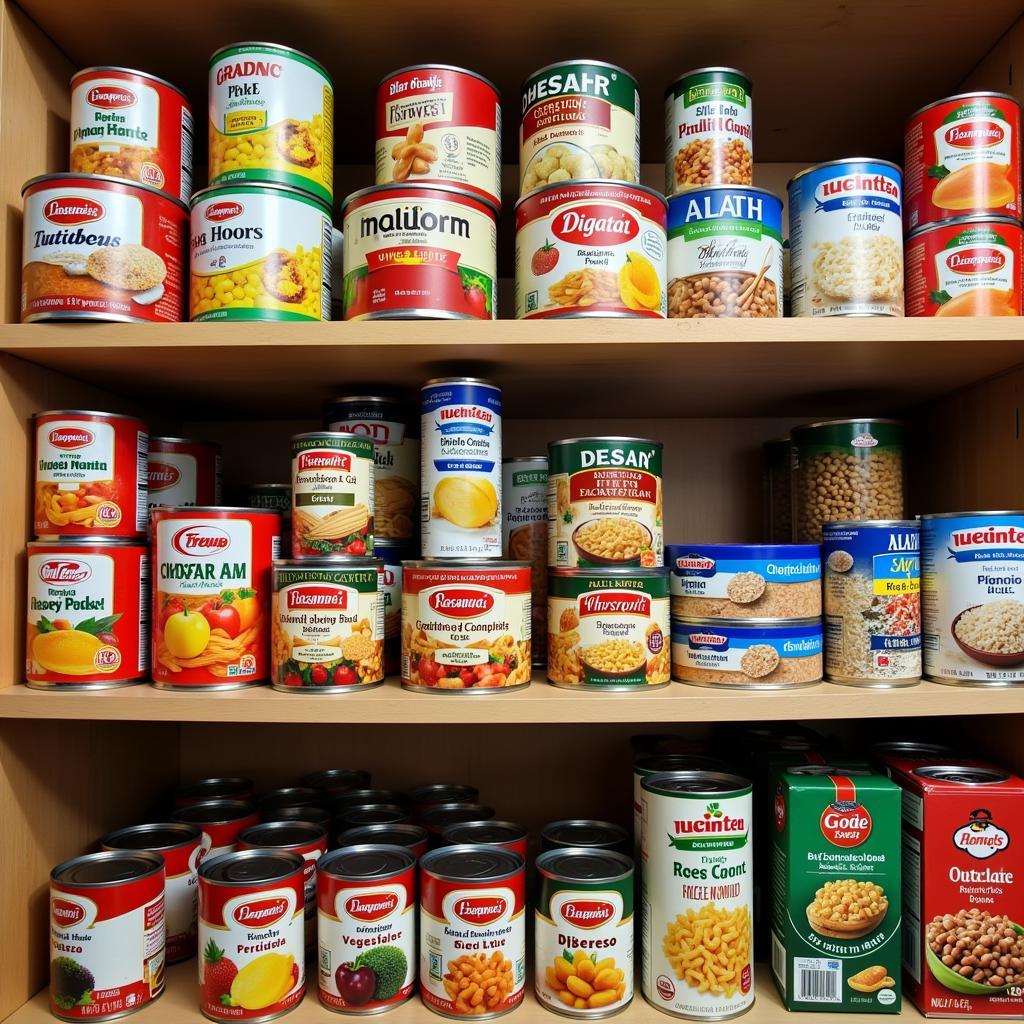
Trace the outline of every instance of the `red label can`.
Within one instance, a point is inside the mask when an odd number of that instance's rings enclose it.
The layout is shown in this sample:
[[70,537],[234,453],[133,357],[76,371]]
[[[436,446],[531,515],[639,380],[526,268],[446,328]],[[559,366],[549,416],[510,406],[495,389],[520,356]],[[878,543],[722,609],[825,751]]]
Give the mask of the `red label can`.
[[905,312],[907,316],[1020,316],[1022,311],[1022,269],[1024,265],[1024,234],[1019,221],[1008,217],[974,216],[944,221],[912,231],[905,242]]
[[469,1015],[486,1018],[505,1014],[523,1002],[525,981],[525,860],[520,854],[495,846],[459,845],[435,849],[420,859],[420,991],[423,1002],[440,1014],[457,1018]]
[[447,826],[441,832],[442,842],[446,845],[470,844],[502,847],[517,853],[526,858],[528,850],[528,831],[525,826],[508,821],[490,820],[460,822]]
[[971,92],[939,100],[914,113],[906,123],[904,145],[904,212],[907,231],[947,218],[978,213],[1022,216],[1021,179],[1021,107],[1010,94],[991,92]]
[[245,830],[259,823],[260,819],[259,813],[254,805],[243,801],[229,800],[210,800],[179,808],[171,815],[172,821],[194,825],[200,829],[202,850],[200,859],[212,858],[236,850],[238,837]]
[[49,906],[50,956],[50,1011],[64,1021],[105,1021],[134,1012],[156,999],[163,992],[165,976],[164,862],[157,853],[109,851],[79,857],[55,867],[51,874]]
[[148,617],[149,608],[148,551],[144,545],[125,540],[90,537],[73,537],[29,542],[27,562],[26,682],[33,688],[92,689],[115,687],[140,681],[146,676],[149,662]]
[[391,823],[387,824],[368,824],[345,829],[338,834],[336,845],[342,847],[367,844],[400,846],[408,848],[417,859],[427,852],[429,843],[429,835],[426,829],[421,826],[409,823]]
[[149,509],[159,506],[179,507],[219,505],[222,500],[222,458],[220,445],[182,438],[150,437],[147,473]]
[[152,674],[155,686],[166,688],[226,689],[266,682],[269,677],[269,620],[272,562],[277,555],[281,517],[274,511],[217,507],[155,508],[152,518],[154,577]]
[[111,413],[77,410],[57,410],[38,413],[34,416],[35,438],[34,531],[38,537],[87,535],[109,537],[136,538],[145,535],[147,516],[147,474],[148,430],[140,419]]
[[179,787],[175,792],[175,807],[179,808],[214,800],[236,800],[250,803],[255,795],[255,787],[252,780],[244,777],[209,777]]
[[320,861],[317,885],[317,918],[319,942],[319,992],[321,1003],[330,1010],[353,1014],[382,1012],[412,997],[415,989],[417,965],[416,950],[416,858],[411,850],[400,846],[366,844],[347,846],[331,853]]
[[203,862],[199,871],[199,1010],[214,1021],[267,1021],[283,1015],[301,1002],[305,989],[303,858],[287,851],[255,849],[237,852]]

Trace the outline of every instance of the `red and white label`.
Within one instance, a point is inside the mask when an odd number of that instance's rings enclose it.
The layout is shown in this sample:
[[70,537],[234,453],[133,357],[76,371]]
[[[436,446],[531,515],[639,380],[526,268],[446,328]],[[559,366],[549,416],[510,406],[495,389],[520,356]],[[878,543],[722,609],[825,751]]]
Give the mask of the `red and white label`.
[[148,465],[149,507],[162,506],[175,507],[197,505],[204,506],[221,504],[221,471],[219,451],[213,446],[196,442],[152,438]]

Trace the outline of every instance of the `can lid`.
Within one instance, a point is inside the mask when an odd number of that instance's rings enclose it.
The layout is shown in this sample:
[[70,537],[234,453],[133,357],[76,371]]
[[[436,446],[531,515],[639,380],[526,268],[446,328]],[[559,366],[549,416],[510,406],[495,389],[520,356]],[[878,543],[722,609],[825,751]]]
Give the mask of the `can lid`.
[[328,805],[338,810],[348,805],[364,805],[373,804],[396,805],[400,806],[405,802],[402,794],[391,790],[372,788],[354,788],[336,792],[329,793]]
[[944,744],[932,742],[912,740],[886,740],[877,742],[872,745],[872,751],[878,754],[889,754],[909,756],[933,756],[951,754],[953,750]]
[[95,886],[114,886],[129,881],[141,879],[164,869],[164,860],[158,853],[140,850],[136,851],[113,850],[89,854],[72,859],[55,867],[51,873],[51,880],[62,885]]
[[[495,201],[451,182],[430,182],[406,181],[398,183],[387,183],[365,187],[349,194],[341,201],[341,214],[344,219],[352,203],[371,196],[399,192],[409,195],[427,196],[431,192],[440,193],[455,197],[489,216],[496,224],[500,209]],[[452,378],[452,380],[488,384],[498,390],[497,385],[475,378]],[[423,386],[439,382],[435,380],[426,382]]]
[[525,858],[520,854],[499,846],[465,844],[438,848],[425,854],[420,861],[422,870],[442,880],[453,881],[496,881],[515,875],[525,868]]
[[738,775],[721,772],[686,771],[656,773],[645,778],[641,782],[642,789],[649,792],[660,793],[706,794],[710,795],[734,793],[741,794],[751,789],[751,782]]
[[167,822],[143,824],[128,827],[109,833],[100,840],[100,846],[107,849],[126,850],[142,850],[153,851],[168,850],[198,842],[201,838],[201,831],[192,825],[182,822]]
[[502,460],[503,465],[514,463],[525,463],[542,465],[547,468],[549,459],[545,456],[504,456]]
[[398,805],[380,804],[370,804],[366,805],[347,805],[339,811],[338,818],[341,823],[351,825],[396,824],[407,821],[409,816],[407,811]]
[[566,445],[596,442],[623,442],[645,444],[659,448],[663,448],[662,442],[646,438],[621,435],[601,435],[597,436],[569,438],[549,442],[547,446],[551,449]]
[[[32,415],[33,420],[49,416],[61,416],[70,415],[99,417],[105,419],[123,420],[134,422],[139,425],[145,427],[144,421],[137,417],[127,414],[104,411],[81,409],[52,409],[37,412]],[[103,177],[95,175],[88,175],[88,177]],[[77,177],[82,175],[69,175],[69,177]],[[125,179],[113,179],[120,181]]]
[[225,514],[256,515],[267,515],[280,516],[279,512],[274,509],[255,508],[250,506],[217,506],[182,505],[178,506],[159,506],[153,509],[151,513],[153,517],[164,519],[169,514],[177,514],[181,513],[203,515],[209,513],[214,513],[221,517]]
[[284,806],[275,806],[261,809],[261,817],[264,823],[277,822],[303,822],[317,825],[326,826],[332,821],[332,815],[325,808],[312,805],[286,805]]
[[509,821],[484,820],[453,823],[442,830],[442,839],[447,843],[453,845],[477,844],[484,845],[499,845],[526,839],[528,832],[525,826]]
[[671,622],[673,627],[678,626],[684,629],[690,627],[701,627],[741,629],[746,628],[752,629],[777,628],[781,631],[796,631],[812,629],[821,630],[822,620],[820,616],[797,618],[774,618],[754,617],[733,619],[721,618],[717,619],[672,615]]
[[752,81],[746,73],[734,67],[722,66],[709,66],[696,68],[680,74],[676,77],[672,84],[665,89],[665,97],[669,96],[687,79],[700,74],[715,73],[731,74],[737,76],[743,80],[748,94],[752,92]]
[[254,849],[227,853],[202,861],[199,868],[199,876],[207,882],[226,885],[280,881],[289,877],[297,870],[303,870],[304,859],[298,854],[283,850]]
[[728,773],[729,769],[726,763],[716,758],[698,754],[664,752],[663,753],[645,754],[637,757],[634,763],[634,771],[638,774],[655,774],[671,771],[711,771]]
[[[62,182],[87,179],[86,187],[94,187],[98,191],[103,191],[102,184],[119,186],[129,191],[137,190],[157,197],[170,203],[187,217],[189,209],[188,205],[178,198],[156,187],[131,179],[109,175],[95,174],[80,172],[58,172],[35,176],[24,183],[21,192],[23,197],[33,186],[50,182]],[[105,412],[98,415],[112,415]]]
[[251,794],[254,789],[253,780],[243,777],[211,777],[203,779],[178,787],[175,792],[178,797],[187,799],[198,798],[202,800],[209,800],[216,796]]
[[383,570],[384,563],[383,559],[371,556],[343,555],[332,555],[313,558],[300,558],[278,559],[273,562],[274,568],[287,569],[307,569],[315,571],[346,570],[374,570],[379,573]]
[[455,783],[435,783],[417,786],[410,790],[408,794],[410,801],[415,805],[457,803],[464,802],[468,803],[475,802],[480,793],[476,787],[467,784]]
[[245,829],[239,836],[239,841],[249,847],[270,848],[285,848],[306,845],[327,837],[325,827],[314,822],[300,821],[277,821],[258,824]]
[[452,71],[478,79],[490,87],[495,92],[496,96],[500,101],[500,94],[492,81],[479,73],[453,65],[433,63],[407,66],[396,70],[384,76],[377,84],[377,90],[386,82],[396,76],[410,71],[427,70],[433,70]]
[[206,440],[191,438],[164,436],[159,436],[149,435],[149,442],[150,445],[149,454],[154,454],[154,444],[162,443],[181,444],[210,448],[219,452],[222,447],[219,443]]
[[107,66],[93,66],[80,69],[71,76],[70,83],[73,88],[78,79],[86,75],[112,73],[128,75],[157,83],[169,89],[179,95],[182,99],[185,107],[191,111],[191,107],[183,90],[161,77],[140,70],[119,66],[109,65]]
[[1018,106],[1018,100],[1012,94],[996,91],[970,91],[956,94],[933,101],[915,110],[907,119],[907,124],[919,115],[932,108],[944,103],[970,99],[996,98],[1010,101]]
[[1006,516],[1024,516],[1024,510],[1018,509],[1014,510],[974,510],[958,512],[950,512],[927,514],[920,515],[921,520],[930,520],[969,517]]
[[588,819],[567,819],[550,823],[543,828],[541,834],[542,840],[555,842],[564,847],[608,847],[621,845],[628,840],[628,833],[620,826],[610,822]]
[[785,543],[777,544],[756,544],[705,542],[695,543],[673,543],[665,546],[666,558],[672,561],[689,556],[763,558],[789,558],[802,559],[820,557],[820,545],[814,544]]
[[241,180],[234,182],[213,184],[195,192],[190,197],[189,206],[193,211],[197,203],[214,196],[229,196],[237,194],[279,193],[283,198],[297,200],[322,212],[323,216],[329,220],[331,213],[331,207],[327,202],[312,194],[295,187],[277,182],[249,180]]
[[425,844],[429,838],[427,830],[417,824],[404,823],[395,823],[363,825],[345,829],[337,836],[340,845],[381,844],[409,847]]
[[418,820],[429,828],[440,829],[447,825],[470,821],[489,820],[495,817],[495,810],[488,806],[472,802],[455,802],[443,804],[431,804],[421,809],[416,816]]
[[618,578],[640,579],[667,578],[670,570],[666,565],[662,567],[599,567],[577,568],[553,568],[548,571],[551,576],[562,578],[598,579],[605,578],[613,579]]
[[872,520],[859,520],[826,521],[821,524],[823,534],[838,529],[863,528],[891,528],[895,527],[906,528],[918,528],[920,524],[917,519],[910,519]]
[[335,792],[360,787],[365,787],[369,784],[371,776],[369,772],[361,769],[341,768],[331,768],[308,773],[302,776],[299,781],[302,786]]
[[927,233],[945,228],[953,228],[975,224],[996,224],[1013,227],[1021,231],[1022,225],[1021,219],[1007,215],[987,214],[972,214],[970,215],[941,219],[921,225],[908,233],[905,240],[907,243]]
[[1008,781],[1010,777],[1009,773],[997,768],[980,766],[935,765],[914,769],[913,774],[927,779],[960,785],[987,785],[996,784]]
[[317,863],[317,873],[346,878],[371,879],[387,878],[410,868],[416,863],[416,857],[406,846],[380,843],[368,843],[344,846],[322,857]]
[[173,821],[200,824],[216,824],[236,821],[256,813],[256,806],[249,802],[237,800],[211,800],[197,803],[177,809],[171,816]]
[[787,181],[787,189],[797,180],[806,175],[818,170],[837,165],[868,163],[878,165],[883,165],[895,170],[902,180],[903,169],[894,162],[874,157],[855,157],[839,158],[821,162],[810,166],[800,171]]
[[598,882],[613,883],[629,877],[633,874],[634,866],[632,858],[616,851],[604,851],[583,847],[563,847],[543,852],[536,860],[536,867],[539,872],[550,878],[561,881]]
[[784,770],[788,774],[792,774],[818,777],[835,775],[840,776],[868,776],[876,774],[869,767],[837,766],[825,763],[826,764],[807,764],[786,766]]
[[866,417],[854,417],[850,418],[838,419],[811,422],[794,427],[791,432],[791,437],[796,433],[813,429],[858,424],[863,424],[867,426],[878,425],[887,425],[901,427],[905,426],[903,420],[892,418]]
[[532,563],[528,561],[492,560],[482,560],[478,558],[434,558],[428,559],[404,560],[402,563],[403,567],[418,569],[456,570],[456,569],[477,571],[482,570],[495,570],[499,571],[508,569],[532,567]]
[[448,377],[442,377],[430,378],[421,385],[421,391],[433,386],[448,384],[473,384],[487,387],[500,392],[501,388],[493,381],[482,377],[464,376],[452,376]]
[[242,41],[220,47],[210,56],[210,67],[220,55],[233,50],[243,50],[256,52],[267,51],[298,57],[316,67],[327,81],[329,86],[333,88],[333,83],[324,65],[309,55],[298,49],[284,44],[259,41]]
[[322,791],[312,787],[296,786],[294,787],[282,787],[267,791],[257,799],[261,807],[276,805],[288,806],[305,805],[320,805],[324,798]]

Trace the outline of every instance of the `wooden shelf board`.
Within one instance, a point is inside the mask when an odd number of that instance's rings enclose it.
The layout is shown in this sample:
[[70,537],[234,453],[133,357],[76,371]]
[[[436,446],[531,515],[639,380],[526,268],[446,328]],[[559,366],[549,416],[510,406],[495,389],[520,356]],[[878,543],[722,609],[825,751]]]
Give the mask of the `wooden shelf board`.
[[372,384],[414,388],[432,375],[469,373],[494,377],[505,389],[507,415],[561,418],[593,414],[598,399],[603,417],[813,415],[827,407],[834,416],[877,414],[901,410],[1024,364],[1024,318],[960,319],[953,320],[836,318],[829,320],[670,320],[568,319],[556,323],[447,321],[332,323],[303,325],[191,324],[133,326],[104,324],[0,325],[0,350],[112,391],[166,403],[180,416],[188,412],[227,418],[259,408],[271,417],[306,416],[337,388]]

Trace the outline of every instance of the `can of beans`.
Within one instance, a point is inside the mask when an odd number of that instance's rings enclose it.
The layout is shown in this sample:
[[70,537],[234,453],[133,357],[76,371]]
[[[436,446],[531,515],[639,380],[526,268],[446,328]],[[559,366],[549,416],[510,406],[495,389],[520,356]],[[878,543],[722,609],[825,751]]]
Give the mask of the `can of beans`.
[[172,821],[196,826],[202,832],[203,860],[236,850],[238,836],[246,829],[259,823],[260,815],[255,805],[247,801],[218,799],[205,801],[178,808],[171,815]]
[[450,803],[469,803],[477,801],[479,797],[479,790],[475,787],[467,784],[455,783],[432,783],[418,786],[409,791],[408,796],[414,810],[418,812],[429,806]]
[[147,464],[149,440],[147,426],[139,419],[118,414],[80,410],[53,410],[34,414],[35,451],[34,512],[33,527],[36,537],[88,535],[137,539],[145,534],[147,518]]
[[219,505],[222,500],[222,464],[221,445],[181,438],[150,437],[147,476],[148,486],[148,505],[150,509],[157,506]]
[[528,832],[525,826],[508,821],[490,820],[460,822],[448,825],[441,832],[442,845],[471,845],[498,846],[512,851],[526,857],[528,849]]
[[737,69],[725,67],[709,67],[687,72],[665,90],[666,193],[670,195],[696,187],[720,184],[750,186],[753,180],[752,111],[752,87],[750,79]]
[[634,869],[632,860],[624,854],[585,848],[550,849],[537,859],[538,891],[535,908],[535,989],[538,1000],[547,1008],[561,1014],[582,1019],[596,1019],[611,1016],[626,1008],[633,998]]
[[246,802],[252,801],[255,795],[255,787],[252,779],[241,777],[210,777],[180,786],[175,790],[174,804],[177,809],[195,804],[215,800],[236,800]]
[[828,522],[823,525],[824,656],[825,678],[831,682],[874,687],[910,686],[921,678],[921,618],[920,527],[916,521],[882,521]]
[[540,833],[541,851],[547,851],[564,848],[585,848],[628,855],[631,848],[630,837],[625,829],[614,823],[592,819],[565,819],[546,824]]
[[328,796],[345,792],[352,789],[367,787],[371,780],[370,772],[360,769],[338,768],[320,770],[303,775],[299,780],[301,785],[321,790]]
[[428,1007],[445,1016],[460,1019],[468,1015],[484,1019],[505,1014],[522,1003],[525,990],[526,945],[525,926],[525,859],[519,854],[494,846],[461,845],[440,847],[421,858],[419,866],[420,913],[419,973],[421,998]]
[[428,851],[429,833],[421,826],[409,823],[363,825],[344,829],[337,835],[337,846],[346,847],[366,844],[399,846],[409,849],[417,859]]
[[50,958],[49,1009],[56,1018],[69,1022],[113,1020],[143,1008],[162,994],[165,981],[165,869],[161,854],[144,851],[107,851],[78,857],[55,867],[50,876],[49,909]]
[[473,802],[459,802],[444,804],[436,804],[425,807],[415,815],[415,821],[426,829],[430,837],[431,846],[440,845],[441,837],[444,829],[451,825],[467,822],[489,821],[495,819],[495,810],[491,807]]

